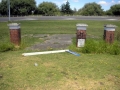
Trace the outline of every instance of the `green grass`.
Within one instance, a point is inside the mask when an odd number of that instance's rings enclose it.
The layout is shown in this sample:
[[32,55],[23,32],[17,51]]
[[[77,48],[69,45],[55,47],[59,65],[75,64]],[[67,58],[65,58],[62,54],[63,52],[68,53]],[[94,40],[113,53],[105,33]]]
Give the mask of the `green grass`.
[[85,47],[79,48],[76,47],[76,41],[74,37],[73,42],[69,47],[70,50],[73,50],[77,52],[88,53],[93,53],[97,54],[108,53],[112,55],[119,55],[120,53],[120,42],[118,41],[117,40],[110,44],[111,43],[107,43],[103,40],[101,40],[87,39],[84,46]]
[[[94,90],[119,90],[120,88],[120,61],[120,57],[118,54],[117,56],[105,54],[82,54],[82,52],[80,57],[77,57],[71,54],[67,53],[56,54],[44,55],[25,57],[22,56],[23,51],[14,51],[16,52],[11,52],[1,53],[0,55],[3,57],[0,57],[0,74],[4,77],[0,78],[0,90],[27,90],[25,89],[34,90],[46,90],[44,89],[51,90],[56,90],[60,89],[65,90],[71,89],[69,90],[77,90],[81,89]],[[34,62],[38,64],[38,67],[34,66]]]
[[[80,56],[78,57],[68,53],[53,54],[32,56],[26,57],[22,56],[22,53],[27,52],[24,48],[31,45],[39,42],[43,42],[43,40],[31,36],[38,34],[56,34],[56,33],[60,34],[67,33],[75,34],[76,32],[76,26],[74,26],[78,23],[85,23],[89,25],[87,29],[87,38],[90,38],[97,41],[98,40],[102,40],[103,32],[103,28],[104,24],[113,24],[118,26],[116,29],[116,36],[120,29],[120,23],[117,21],[19,21],[20,24],[21,22],[22,42],[22,48],[21,49],[16,51],[0,52],[0,90],[86,90],[119,90],[120,88],[120,55],[114,55],[103,53],[105,54],[96,54],[94,53],[90,54],[86,54],[80,53]],[[7,42],[9,43],[9,30],[7,26],[8,22],[0,22],[0,32],[1,30],[0,37],[0,45]],[[73,40],[73,45],[69,46],[74,50],[79,49],[75,47],[75,40]],[[37,63],[38,65],[37,67],[33,64]]]
[[[87,21],[83,20],[82,22],[82,20],[78,21],[80,20],[73,21],[75,20],[67,21],[53,21],[49,20],[51,21],[21,21],[17,22],[16,20],[17,23],[21,23],[21,29],[22,35],[35,34],[66,34],[64,33],[69,34],[67,33],[71,34],[75,34],[76,32],[76,24],[79,23],[83,23],[88,24],[87,33],[88,36],[101,37],[102,39],[104,27],[105,24],[112,24],[117,26],[116,30],[116,34],[120,29],[120,25],[119,21]],[[9,35],[9,32],[7,24],[9,23],[5,22],[0,22],[0,27],[1,25],[0,29],[1,33],[0,34],[0,39],[4,39],[2,40],[7,39],[3,37],[7,37],[8,39]]]

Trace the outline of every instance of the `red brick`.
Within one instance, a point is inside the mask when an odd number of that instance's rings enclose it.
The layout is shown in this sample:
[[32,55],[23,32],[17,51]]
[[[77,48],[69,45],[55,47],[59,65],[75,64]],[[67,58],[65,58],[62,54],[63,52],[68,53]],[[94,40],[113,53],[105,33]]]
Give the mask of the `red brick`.
[[13,29],[11,29],[10,32],[10,40],[13,44],[18,45],[20,45],[21,41],[21,33],[19,28],[19,30]]

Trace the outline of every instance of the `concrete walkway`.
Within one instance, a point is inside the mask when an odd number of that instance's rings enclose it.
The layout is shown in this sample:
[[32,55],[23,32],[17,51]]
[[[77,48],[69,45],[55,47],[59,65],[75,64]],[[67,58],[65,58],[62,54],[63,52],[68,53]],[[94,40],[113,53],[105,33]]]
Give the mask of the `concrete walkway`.
[[39,43],[27,48],[27,50],[46,50],[61,49],[66,49],[72,42],[72,38],[75,37],[75,34],[57,34],[51,35],[47,34],[49,35],[43,34],[38,34],[40,35],[36,35],[33,37],[43,38],[45,41],[43,43]]

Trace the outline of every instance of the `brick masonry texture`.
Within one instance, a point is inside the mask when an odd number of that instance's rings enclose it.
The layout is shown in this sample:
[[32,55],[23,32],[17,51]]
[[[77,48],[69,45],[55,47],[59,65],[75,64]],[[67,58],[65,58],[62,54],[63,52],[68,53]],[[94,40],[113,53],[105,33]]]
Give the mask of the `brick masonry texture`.
[[86,30],[77,30],[77,39],[86,39]]
[[13,29],[11,30],[10,31],[10,40],[13,44],[18,45],[20,45],[21,41],[21,33],[19,28],[19,30]]
[[104,40],[109,43],[113,43],[114,41],[114,31],[109,31],[105,30],[104,33]]

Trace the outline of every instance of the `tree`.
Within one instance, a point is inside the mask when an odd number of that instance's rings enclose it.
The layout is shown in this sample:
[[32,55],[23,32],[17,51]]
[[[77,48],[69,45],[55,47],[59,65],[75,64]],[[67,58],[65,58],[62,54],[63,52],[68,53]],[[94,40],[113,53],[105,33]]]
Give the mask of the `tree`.
[[70,3],[67,1],[65,6],[66,14],[71,14],[72,11],[70,7]]
[[[10,0],[10,3],[11,15],[28,15],[32,14],[32,10],[33,12],[36,8],[36,4],[35,0]],[[8,7],[7,9],[8,4],[7,6],[7,0],[2,0],[1,5],[0,3],[1,7],[0,5],[0,11],[2,15],[7,15]]]
[[108,10],[104,12],[106,13],[104,14],[109,15],[113,15],[112,11],[110,10]]
[[75,8],[74,7],[73,14],[77,14],[77,9]]
[[61,7],[61,13],[65,14],[66,13],[65,4],[62,4]]
[[120,15],[120,4],[118,4],[111,6],[111,7],[109,11],[109,13],[112,13],[114,15]]
[[8,10],[6,9],[8,9],[7,4],[7,0],[2,0],[0,4],[0,14],[3,15],[7,15],[8,14]]
[[61,7],[61,12],[64,14],[72,14],[73,12],[71,8],[70,9],[70,4],[67,0],[66,4],[62,4]]
[[38,9],[40,14],[47,16],[51,16],[56,15],[57,12],[58,14],[59,10],[59,9],[55,3],[49,2],[44,2],[40,4],[39,3]]
[[36,7],[36,3],[35,0],[11,0],[11,14],[14,15],[28,15],[32,14],[32,11],[35,11]]
[[93,3],[89,3],[85,4],[85,6],[81,9],[77,11],[79,11],[81,15],[90,16],[94,15],[95,16],[99,16],[103,15],[104,11],[103,13],[103,9],[100,8],[102,7],[94,2]]

